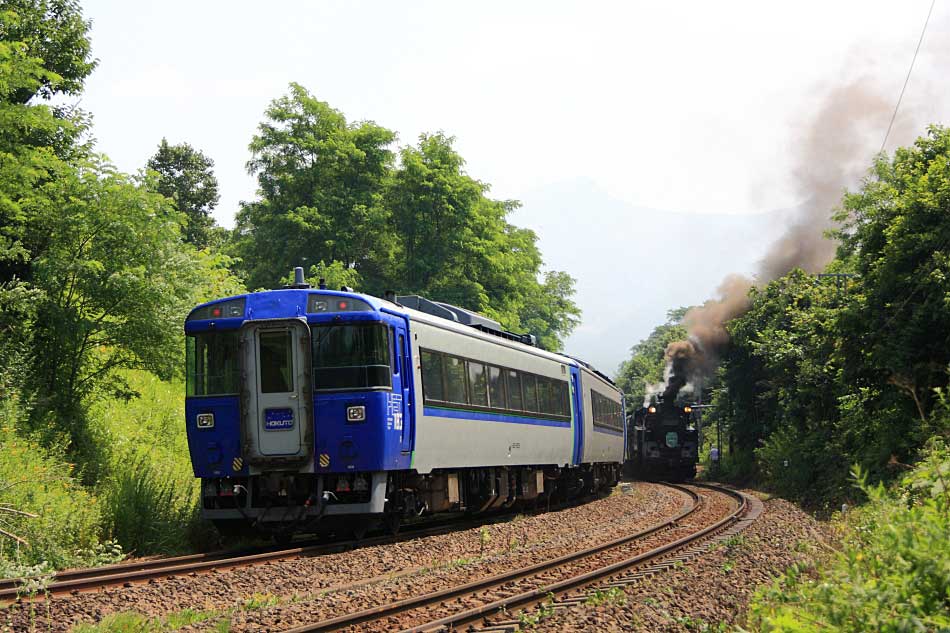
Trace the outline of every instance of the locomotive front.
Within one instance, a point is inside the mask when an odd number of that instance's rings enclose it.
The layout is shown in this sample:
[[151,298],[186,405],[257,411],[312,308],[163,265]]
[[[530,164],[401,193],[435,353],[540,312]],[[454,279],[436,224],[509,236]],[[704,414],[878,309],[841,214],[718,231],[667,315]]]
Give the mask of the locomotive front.
[[698,461],[698,431],[692,416],[691,406],[682,406],[662,401],[642,408],[635,415],[635,423],[634,468],[638,475],[649,478],[692,479],[696,474],[696,465]]
[[192,311],[185,324],[187,347],[186,422],[194,475],[201,478],[201,513],[225,531],[246,525],[280,534],[302,531],[333,516],[381,514],[385,508],[387,471],[409,468],[412,445],[411,415],[408,410],[412,386],[406,317],[386,309],[374,298],[347,292],[312,290],[304,285],[282,290],[259,292],[205,304]]

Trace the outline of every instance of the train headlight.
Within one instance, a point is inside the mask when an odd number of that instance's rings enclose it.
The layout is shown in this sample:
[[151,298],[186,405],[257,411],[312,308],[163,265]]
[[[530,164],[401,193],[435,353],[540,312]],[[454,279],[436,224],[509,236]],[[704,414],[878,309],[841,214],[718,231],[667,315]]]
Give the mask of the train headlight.
[[359,405],[361,406],[349,406],[346,410],[346,418],[348,423],[365,422],[366,416],[365,406]]
[[688,414],[692,412],[692,407],[688,406],[685,406],[684,408],[684,412]]
[[656,407],[654,406],[650,406],[648,409],[648,413],[652,414],[656,413]]
[[203,429],[214,428],[214,417],[213,413],[201,413],[197,415],[196,424],[197,428]]

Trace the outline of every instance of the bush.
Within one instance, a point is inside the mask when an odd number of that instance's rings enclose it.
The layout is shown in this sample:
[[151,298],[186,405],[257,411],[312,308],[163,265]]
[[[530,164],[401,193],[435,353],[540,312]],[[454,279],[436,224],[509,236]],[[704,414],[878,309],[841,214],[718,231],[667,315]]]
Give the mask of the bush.
[[792,569],[773,586],[757,595],[750,612],[750,623],[756,630],[800,632],[821,631],[851,632],[868,631],[896,632],[950,630],[950,549],[946,546],[950,527],[950,450],[941,438],[930,440],[923,460],[890,492],[881,485],[870,486],[860,471],[855,473],[861,488],[871,500],[866,506],[849,513],[842,521],[844,536],[841,551],[834,554],[822,570],[804,574],[801,569]]
[[97,487],[104,503],[105,528],[126,550],[141,553],[175,553],[187,550],[201,536],[197,522],[198,483],[193,475],[183,422],[184,386],[178,381],[165,382],[145,371],[126,371],[119,374],[129,388],[129,398],[104,400],[90,409],[91,426],[99,444],[108,447],[106,474]]
[[0,566],[6,575],[19,568],[45,564],[58,568],[88,564],[102,554],[99,545],[101,513],[96,497],[80,486],[73,475],[73,465],[65,462],[60,452],[43,448],[36,442],[19,434],[15,426],[28,415],[17,394],[8,393],[6,398],[0,400],[0,509],[0,528],[24,541],[19,543],[10,536],[0,535]]

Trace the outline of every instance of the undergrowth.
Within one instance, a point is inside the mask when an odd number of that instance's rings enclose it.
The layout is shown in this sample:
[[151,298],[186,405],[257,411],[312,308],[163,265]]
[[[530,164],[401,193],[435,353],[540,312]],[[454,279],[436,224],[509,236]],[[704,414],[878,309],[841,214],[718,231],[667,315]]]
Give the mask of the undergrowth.
[[98,491],[104,502],[104,528],[128,551],[143,554],[184,552],[203,544],[209,537],[197,516],[198,483],[193,476],[183,421],[184,387],[179,381],[165,382],[144,371],[126,371],[121,374],[135,396],[129,399],[108,399],[96,404],[90,411],[91,427],[100,444],[107,447],[105,477],[99,482]]
[[67,463],[61,453],[53,449],[47,449],[17,431],[17,424],[26,413],[15,393],[0,401],[0,531],[0,577],[20,576],[32,572],[41,573],[47,567],[62,567],[93,562],[102,555],[100,544],[102,511],[96,497],[81,486],[74,476],[72,464]]
[[950,515],[950,449],[944,439],[937,437],[930,441],[922,460],[893,488],[868,484],[866,475],[858,469],[852,475],[869,500],[866,505],[850,511],[840,519],[843,536],[841,548],[818,568],[794,567],[771,586],[759,592],[750,609],[750,625],[755,631],[807,633],[821,631],[842,632],[861,632],[950,631]]

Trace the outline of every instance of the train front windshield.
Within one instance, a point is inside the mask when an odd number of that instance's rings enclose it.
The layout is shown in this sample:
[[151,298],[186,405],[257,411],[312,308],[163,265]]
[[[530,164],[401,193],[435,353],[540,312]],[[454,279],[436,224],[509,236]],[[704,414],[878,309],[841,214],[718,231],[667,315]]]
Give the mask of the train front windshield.
[[237,331],[212,331],[186,336],[186,396],[230,395],[239,393],[240,387],[239,335]]
[[390,389],[393,385],[390,359],[389,328],[382,323],[357,323],[343,325],[335,324],[312,326],[313,370],[315,390]]

